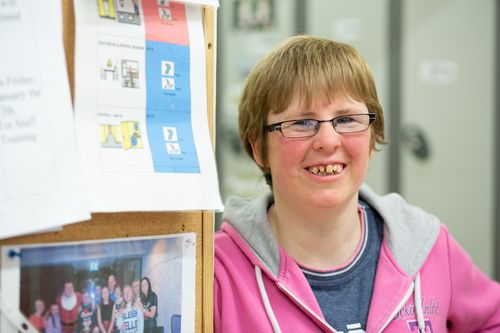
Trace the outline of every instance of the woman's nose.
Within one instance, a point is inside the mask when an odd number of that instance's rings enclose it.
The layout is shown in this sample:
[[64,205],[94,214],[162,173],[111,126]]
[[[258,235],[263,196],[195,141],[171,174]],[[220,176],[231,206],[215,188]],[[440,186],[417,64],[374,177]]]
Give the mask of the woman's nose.
[[329,151],[334,149],[340,145],[341,139],[340,134],[336,132],[333,126],[332,122],[323,122],[319,124],[319,128],[317,134],[313,138],[313,148],[317,150],[325,150]]

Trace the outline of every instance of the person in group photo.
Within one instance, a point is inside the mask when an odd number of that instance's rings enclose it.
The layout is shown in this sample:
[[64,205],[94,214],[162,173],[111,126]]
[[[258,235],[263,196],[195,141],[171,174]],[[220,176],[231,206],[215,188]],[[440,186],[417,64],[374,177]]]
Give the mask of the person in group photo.
[[114,308],[114,303],[110,300],[110,296],[109,287],[105,286],[101,288],[101,293],[100,302],[97,306],[97,321],[100,333],[113,333],[112,319]]
[[39,332],[44,333],[45,331],[45,323],[44,319],[45,313],[45,302],[41,299],[36,299],[34,303],[34,313],[33,313],[29,316],[28,320],[32,326],[38,330]]
[[134,279],[131,284],[132,289],[133,291],[133,295],[135,304],[134,304],[137,308],[141,308],[142,310],[141,293],[141,280],[139,279]]
[[[123,300],[121,288],[118,284],[115,289],[114,296],[115,294],[115,299],[114,303],[115,305],[115,309],[117,309],[119,308],[122,301]],[[110,298],[111,300],[111,297]]]
[[114,302],[116,301],[115,290],[116,286],[117,288],[117,284],[116,279],[114,274],[110,274],[108,277],[107,282],[107,286],[109,290],[110,295],[110,299],[113,303]]
[[98,281],[97,283],[95,283],[93,295],[93,300],[94,306],[97,306],[100,302],[101,300],[102,288]]
[[143,277],[141,281],[141,300],[143,307],[144,319],[144,333],[154,333],[154,330],[157,326],[158,302],[158,298],[155,292],[153,292],[150,280],[148,277]]
[[304,35],[287,38],[259,60],[250,72],[243,87],[238,109],[239,132],[243,147],[262,172],[270,189],[254,198],[230,198],[226,201],[221,230],[215,235],[214,332],[413,332],[500,332],[500,285],[482,273],[437,217],[409,204],[399,194],[377,195],[365,182],[371,159],[386,141],[384,130],[384,116],[371,70],[355,48],[347,44],[320,37]]
[[117,332],[124,333],[143,333],[144,329],[144,316],[142,310],[142,305],[140,308],[136,306],[137,302],[133,292],[132,286],[126,284],[123,288],[123,299],[119,310],[116,315],[116,322]]
[[116,325],[116,320],[121,309],[123,299],[122,294],[121,288],[118,284],[115,289],[115,298],[114,307],[110,324],[113,329],[115,332],[119,332],[119,328]]
[[47,315],[44,320],[45,324],[45,333],[62,333],[62,328],[61,321],[59,313],[59,306],[56,304],[52,304],[49,309],[49,311]]
[[94,304],[91,296],[89,292],[86,290],[82,292],[82,303],[79,312],[77,322],[77,333],[93,333],[95,328],[98,327],[97,322],[97,311]]
[[82,303],[82,296],[80,292],[75,292],[74,284],[72,280],[66,280],[63,285],[64,286],[63,290],[61,294],[57,296],[55,303],[59,306],[59,313],[60,315],[63,333],[73,333],[75,329],[79,313],[80,307]]

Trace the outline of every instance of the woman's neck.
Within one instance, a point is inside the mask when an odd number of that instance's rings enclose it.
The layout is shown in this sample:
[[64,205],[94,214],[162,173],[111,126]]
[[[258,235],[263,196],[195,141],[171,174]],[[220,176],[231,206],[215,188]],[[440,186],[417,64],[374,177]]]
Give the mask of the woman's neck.
[[280,246],[284,248],[290,256],[300,263],[309,267],[324,270],[340,265],[348,261],[354,253],[361,237],[360,221],[357,197],[344,207],[329,211],[299,212],[288,207],[281,207],[277,202],[270,210],[269,218],[271,228]]

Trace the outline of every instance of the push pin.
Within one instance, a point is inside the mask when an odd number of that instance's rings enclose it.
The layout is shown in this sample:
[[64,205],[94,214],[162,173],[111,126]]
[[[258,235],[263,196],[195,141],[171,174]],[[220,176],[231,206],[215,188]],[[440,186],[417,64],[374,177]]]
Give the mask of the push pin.
[[12,258],[17,257],[21,258],[22,254],[22,253],[12,249],[10,250],[9,250],[8,254],[9,258]]

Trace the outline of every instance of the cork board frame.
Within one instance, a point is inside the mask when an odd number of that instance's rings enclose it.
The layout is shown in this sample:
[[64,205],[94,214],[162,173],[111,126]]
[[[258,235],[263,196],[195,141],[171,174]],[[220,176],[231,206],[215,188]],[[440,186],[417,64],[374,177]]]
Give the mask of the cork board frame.
[[[114,238],[141,237],[155,235],[191,232],[195,233],[197,241],[196,258],[196,285],[195,318],[195,332],[213,333],[213,255],[214,213],[210,211],[192,211],[188,212],[138,212],[116,213],[93,213],[91,220],[64,226],[61,231],[57,231],[0,240],[0,245],[42,243],[93,240]],[[216,8],[205,7],[203,13],[205,37],[208,117],[212,143],[214,142],[215,94],[215,62]],[[72,0],[62,0],[64,35],[64,44],[68,75],[72,96],[74,92],[74,60],[75,22],[73,4]]]

